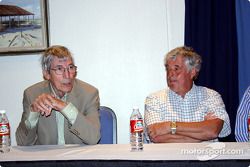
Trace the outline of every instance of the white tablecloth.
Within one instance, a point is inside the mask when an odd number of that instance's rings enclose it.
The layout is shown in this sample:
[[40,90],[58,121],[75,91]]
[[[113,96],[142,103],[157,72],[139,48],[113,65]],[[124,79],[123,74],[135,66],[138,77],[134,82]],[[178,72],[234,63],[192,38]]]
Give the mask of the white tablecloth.
[[66,145],[62,146],[54,145],[26,146],[16,146],[12,147],[10,152],[6,153],[0,153],[0,162],[5,161],[34,161],[41,160],[39,161],[48,160],[208,160],[231,159],[243,159],[250,160],[250,143],[225,143],[219,142],[217,143],[181,143],[159,144],[144,144],[144,150],[139,152],[130,152],[130,144],[119,144],[91,145],[87,146],[79,145]]

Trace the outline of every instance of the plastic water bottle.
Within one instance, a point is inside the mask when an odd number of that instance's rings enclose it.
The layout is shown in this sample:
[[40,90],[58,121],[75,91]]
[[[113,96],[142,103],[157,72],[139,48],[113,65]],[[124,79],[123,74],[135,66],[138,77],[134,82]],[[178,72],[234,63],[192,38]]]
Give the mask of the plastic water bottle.
[[6,112],[5,110],[0,110],[0,151],[1,153],[5,153],[10,151],[11,140],[10,139],[10,127],[9,122],[7,117]]
[[139,108],[135,107],[134,106],[130,119],[130,139],[131,151],[142,151],[143,149],[143,119],[141,113],[139,112]]

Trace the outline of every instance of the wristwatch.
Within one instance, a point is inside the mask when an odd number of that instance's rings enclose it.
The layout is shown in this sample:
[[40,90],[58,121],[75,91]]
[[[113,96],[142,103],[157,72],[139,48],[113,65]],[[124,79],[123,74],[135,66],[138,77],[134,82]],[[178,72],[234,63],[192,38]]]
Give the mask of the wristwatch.
[[170,126],[171,130],[171,134],[176,134],[176,129],[177,127],[176,122],[171,122]]

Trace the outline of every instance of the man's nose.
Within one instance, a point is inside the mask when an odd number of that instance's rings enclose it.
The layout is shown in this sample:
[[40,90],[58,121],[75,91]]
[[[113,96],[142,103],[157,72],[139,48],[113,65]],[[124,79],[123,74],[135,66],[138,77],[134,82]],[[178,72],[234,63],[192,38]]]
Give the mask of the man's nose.
[[175,75],[174,71],[173,70],[169,70],[167,73],[168,77],[171,77]]
[[68,69],[66,68],[65,67],[64,72],[63,74],[64,78],[69,78],[70,77],[70,73]]

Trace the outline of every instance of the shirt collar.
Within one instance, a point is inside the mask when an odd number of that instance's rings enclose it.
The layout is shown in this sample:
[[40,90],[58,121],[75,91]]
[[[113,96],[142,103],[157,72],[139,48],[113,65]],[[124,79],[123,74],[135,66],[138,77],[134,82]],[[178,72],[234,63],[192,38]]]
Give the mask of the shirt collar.
[[191,89],[185,94],[185,98],[192,97],[190,96],[194,95],[197,88],[197,87],[194,83],[193,81],[193,85]]
[[68,93],[64,93],[66,94],[61,98],[57,95],[55,90],[51,83],[49,83],[50,88],[52,93],[56,98],[61,99],[66,101],[66,99],[68,95]]
[[192,88],[185,94],[184,98],[181,97],[183,96],[181,96],[175,92],[173,90],[169,89],[169,93],[173,96],[183,99],[184,99],[191,97],[194,93],[195,95],[195,92],[197,88],[197,87],[193,81],[193,83]]

